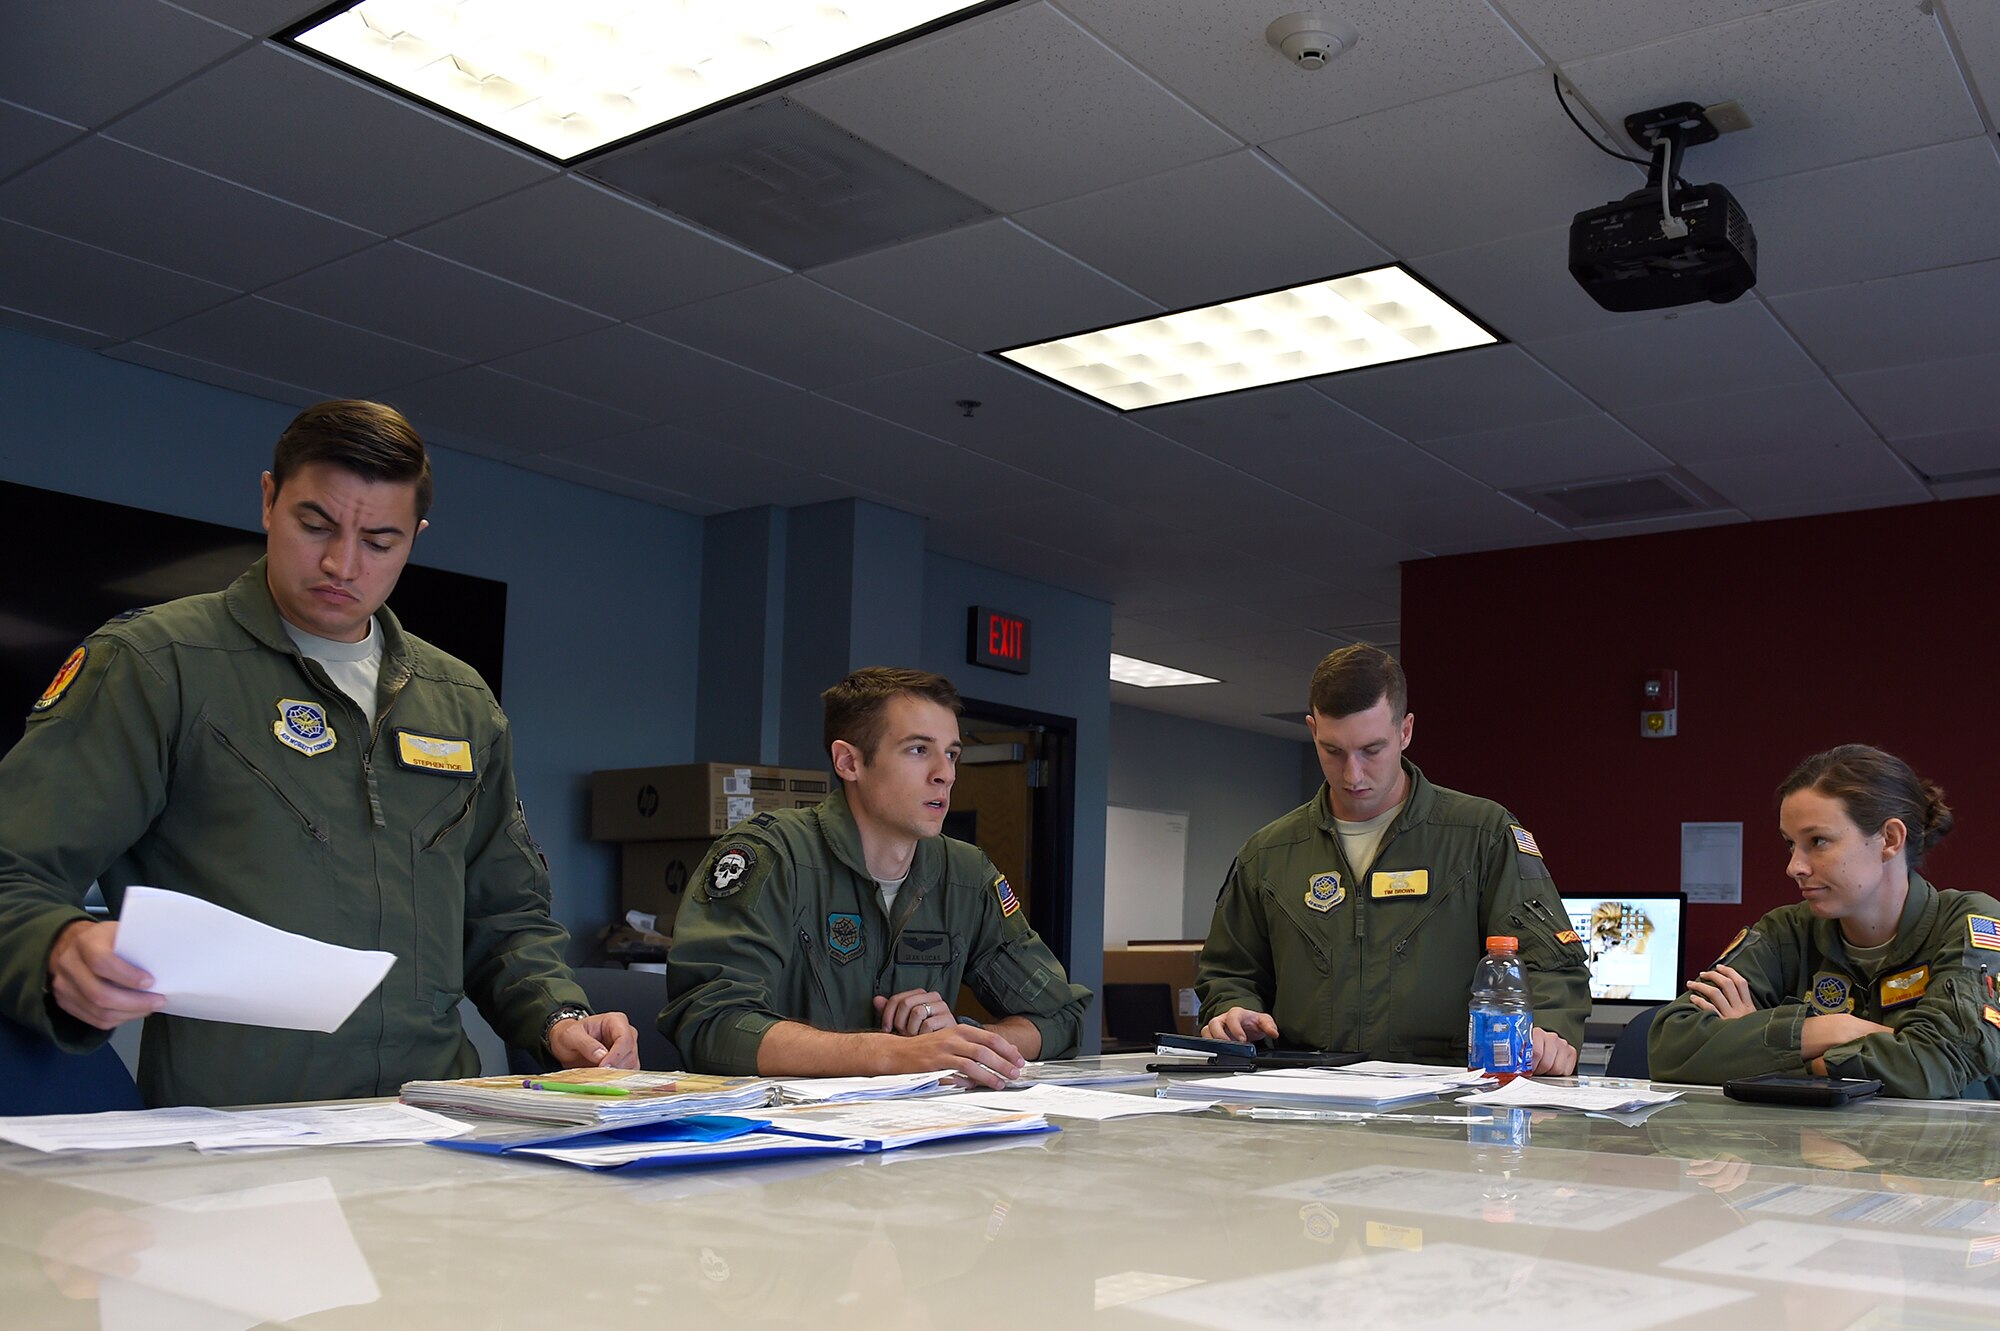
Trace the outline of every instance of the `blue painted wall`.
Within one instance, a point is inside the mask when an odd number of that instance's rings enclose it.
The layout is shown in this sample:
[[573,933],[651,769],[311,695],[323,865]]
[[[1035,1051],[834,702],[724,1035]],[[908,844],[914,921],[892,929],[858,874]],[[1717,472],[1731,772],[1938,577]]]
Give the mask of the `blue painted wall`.
[[[579,937],[574,954],[616,908],[615,848],[587,841],[588,772],[596,768],[691,760],[697,658],[690,640],[699,621],[701,522],[696,518],[439,447],[432,453],[438,496],[414,555],[419,563],[507,582],[506,708],[514,727],[518,785],[555,877],[555,915]],[[296,409],[116,361],[56,343],[0,329],[0,479],[254,530],[258,529],[259,474]]]

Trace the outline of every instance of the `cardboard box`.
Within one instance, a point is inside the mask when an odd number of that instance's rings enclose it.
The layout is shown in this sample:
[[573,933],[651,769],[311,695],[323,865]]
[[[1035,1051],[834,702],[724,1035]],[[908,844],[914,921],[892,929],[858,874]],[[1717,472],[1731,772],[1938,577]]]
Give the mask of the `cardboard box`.
[[706,763],[599,771],[592,774],[591,838],[602,841],[662,841],[717,837],[732,826],[760,812],[815,805],[827,796],[832,778],[828,772],[755,765]]
[[625,842],[621,847],[621,911],[638,911],[658,917],[656,933],[671,935],[676,914],[687,884],[713,844],[707,837],[656,842]]
[[1173,991],[1177,1028],[1182,1034],[1195,1035],[1197,1005],[1194,987],[1197,960],[1202,946],[1199,942],[1176,943],[1107,948],[1104,953],[1104,983],[1166,983]]

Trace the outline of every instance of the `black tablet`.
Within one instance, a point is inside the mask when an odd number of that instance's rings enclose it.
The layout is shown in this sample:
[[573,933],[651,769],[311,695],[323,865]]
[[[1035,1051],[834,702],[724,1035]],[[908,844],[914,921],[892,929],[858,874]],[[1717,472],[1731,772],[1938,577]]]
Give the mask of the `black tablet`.
[[1827,1107],[1839,1106],[1877,1095],[1883,1087],[1879,1080],[1771,1073],[1725,1081],[1724,1094],[1739,1101]]

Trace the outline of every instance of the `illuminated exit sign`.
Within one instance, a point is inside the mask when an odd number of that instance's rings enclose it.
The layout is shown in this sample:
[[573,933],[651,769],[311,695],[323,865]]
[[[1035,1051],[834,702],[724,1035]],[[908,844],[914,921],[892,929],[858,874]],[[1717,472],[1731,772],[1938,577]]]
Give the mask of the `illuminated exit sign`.
[[968,661],[973,664],[1024,675],[1030,672],[1029,647],[1030,621],[1024,617],[982,606],[971,606],[969,610]]

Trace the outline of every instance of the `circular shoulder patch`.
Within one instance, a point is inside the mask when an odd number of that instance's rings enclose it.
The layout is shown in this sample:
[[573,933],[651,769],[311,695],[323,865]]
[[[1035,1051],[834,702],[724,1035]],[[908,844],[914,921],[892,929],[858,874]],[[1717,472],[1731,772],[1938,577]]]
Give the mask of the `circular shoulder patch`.
[[744,880],[756,866],[757,858],[755,851],[745,843],[735,842],[720,852],[712,863],[706,894],[712,900],[721,899],[736,894],[744,885]]
[[79,645],[67,658],[41,696],[31,707],[34,712],[44,711],[58,703],[77,678],[88,658],[88,645]]

